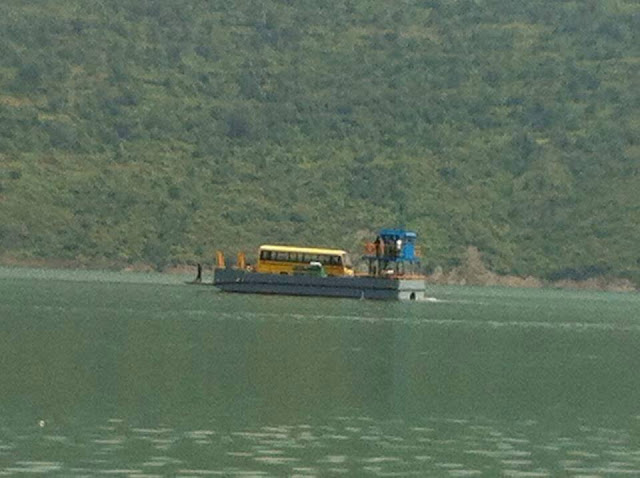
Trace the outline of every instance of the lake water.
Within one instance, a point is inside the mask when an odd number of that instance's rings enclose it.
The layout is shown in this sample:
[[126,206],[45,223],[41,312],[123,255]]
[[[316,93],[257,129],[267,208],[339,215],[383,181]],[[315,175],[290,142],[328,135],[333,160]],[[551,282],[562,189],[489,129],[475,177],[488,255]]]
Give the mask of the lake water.
[[215,292],[214,288],[183,285],[184,277],[149,274],[67,271],[0,268],[0,475],[39,473],[55,476],[331,476],[414,476],[599,477],[640,476],[640,295],[634,294],[488,288],[434,287],[428,292],[437,302],[385,303],[356,300],[233,295]]

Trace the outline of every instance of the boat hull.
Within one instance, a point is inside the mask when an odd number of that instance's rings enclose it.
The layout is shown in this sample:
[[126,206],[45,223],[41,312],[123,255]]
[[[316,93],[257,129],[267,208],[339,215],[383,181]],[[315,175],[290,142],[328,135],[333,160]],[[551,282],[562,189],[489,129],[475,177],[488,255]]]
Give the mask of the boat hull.
[[421,279],[382,278],[376,277],[325,277],[306,275],[285,275],[257,273],[238,269],[222,268],[215,268],[213,285],[219,289],[226,292],[310,296],[357,298],[387,300],[420,300],[425,298],[425,282]]

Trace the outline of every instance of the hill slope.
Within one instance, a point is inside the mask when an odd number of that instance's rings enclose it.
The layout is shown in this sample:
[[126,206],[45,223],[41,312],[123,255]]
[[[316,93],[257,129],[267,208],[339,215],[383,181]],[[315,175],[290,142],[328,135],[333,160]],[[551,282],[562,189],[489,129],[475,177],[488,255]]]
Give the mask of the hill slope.
[[99,3],[70,0],[55,2],[6,0],[0,6],[0,249],[5,257],[66,259],[88,264],[150,262],[158,266],[212,258],[215,248],[253,250],[260,242],[298,242],[358,248],[361,240],[380,226],[405,224],[421,233],[428,268],[457,266],[468,245],[480,249],[488,267],[497,272],[557,279],[612,275],[640,280],[640,94],[640,5],[634,1],[409,0],[401,2],[342,0],[287,1],[121,0]]

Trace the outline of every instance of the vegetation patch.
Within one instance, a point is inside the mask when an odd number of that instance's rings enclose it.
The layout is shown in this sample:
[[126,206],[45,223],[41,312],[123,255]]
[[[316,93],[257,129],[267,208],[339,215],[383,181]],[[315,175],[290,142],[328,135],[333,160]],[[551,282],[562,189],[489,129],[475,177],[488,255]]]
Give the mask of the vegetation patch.
[[361,249],[360,231],[401,224],[420,232],[426,269],[447,275],[466,260],[470,246],[478,250],[487,269],[497,276],[536,277],[543,281],[595,281],[616,278],[640,285],[640,187],[638,99],[640,7],[633,1],[600,2],[512,1],[459,2],[439,0],[392,4],[382,0],[343,2],[320,0],[314,2],[167,0],[113,1],[97,4],[72,0],[27,3],[11,0],[0,3],[0,249],[1,255],[86,264],[151,264],[157,269],[212,260],[215,249],[253,251],[263,242],[299,243]]

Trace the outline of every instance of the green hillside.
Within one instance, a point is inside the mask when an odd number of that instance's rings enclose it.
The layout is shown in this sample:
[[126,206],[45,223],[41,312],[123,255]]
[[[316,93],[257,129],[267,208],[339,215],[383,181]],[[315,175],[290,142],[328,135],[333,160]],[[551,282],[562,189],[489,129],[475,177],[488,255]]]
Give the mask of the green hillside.
[[468,245],[479,248],[489,269],[502,274],[533,275],[548,279],[581,278],[604,275],[630,278],[640,285],[640,4],[635,0],[407,0],[392,2],[385,0],[151,0],[92,2],[77,0],[5,0],[0,3],[0,257],[68,260],[87,265],[149,262],[160,268],[173,264],[212,260],[214,249],[252,251],[262,242],[290,242],[359,248],[362,240],[381,226],[405,225],[420,232],[427,268],[457,266]]

